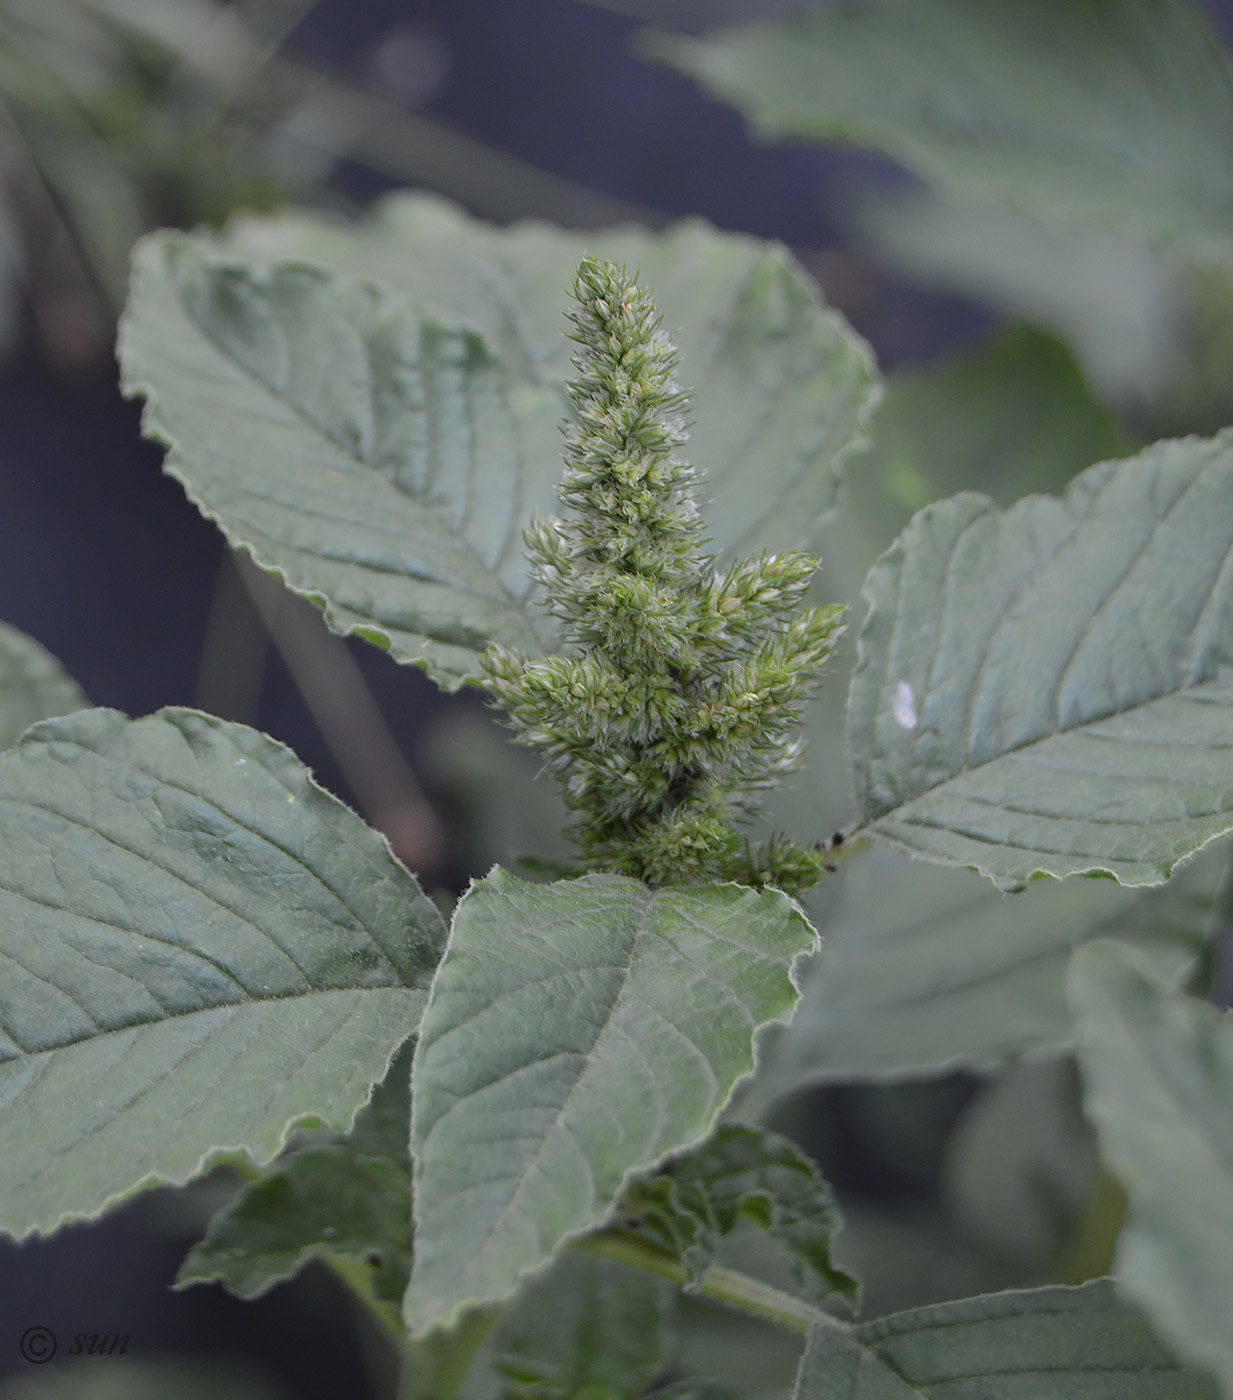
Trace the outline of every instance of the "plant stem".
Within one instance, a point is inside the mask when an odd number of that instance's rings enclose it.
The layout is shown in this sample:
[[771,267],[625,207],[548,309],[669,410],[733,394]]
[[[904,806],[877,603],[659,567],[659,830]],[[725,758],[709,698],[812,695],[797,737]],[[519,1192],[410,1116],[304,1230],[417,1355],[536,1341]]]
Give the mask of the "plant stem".
[[[706,1272],[697,1291],[700,1295],[771,1322],[798,1335],[808,1337],[814,1329],[824,1327],[848,1331],[847,1324],[804,1301],[740,1272],[713,1263]],[[676,1255],[628,1231],[614,1228],[585,1238],[577,1247],[658,1275],[684,1287],[688,1284],[688,1275],[684,1265]]]
[[465,1315],[453,1330],[433,1332],[420,1340],[408,1343],[404,1355],[404,1367],[397,1400],[456,1400],[460,1394],[479,1350],[501,1311],[500,1306],[475,1310]]
[[1127,1196],[1121,1184],[1102,1163],[1099,1167],[1064,1269],[1064,1279],[1067,1284],[1077,1285],[1112,1273],[1117,1243],[1126,1218]]

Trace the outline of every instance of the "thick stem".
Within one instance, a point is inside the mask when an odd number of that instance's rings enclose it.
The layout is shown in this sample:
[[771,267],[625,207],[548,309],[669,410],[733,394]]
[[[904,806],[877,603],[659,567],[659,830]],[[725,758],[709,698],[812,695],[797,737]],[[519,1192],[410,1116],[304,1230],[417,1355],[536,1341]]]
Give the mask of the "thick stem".
[[[808,1337],[814,1329],[821,1327],[847,1330],[846,1323],[801,1300],[740,1272],[715,1264],[704,1273],[698,1292],[703,1296],[771,1322],[801,1336]],[[688,1278],[686,1269],[678,1256],[626,1230],[609,1229],[580,1241],[578,1247],[658,1275],[684,1287]]]

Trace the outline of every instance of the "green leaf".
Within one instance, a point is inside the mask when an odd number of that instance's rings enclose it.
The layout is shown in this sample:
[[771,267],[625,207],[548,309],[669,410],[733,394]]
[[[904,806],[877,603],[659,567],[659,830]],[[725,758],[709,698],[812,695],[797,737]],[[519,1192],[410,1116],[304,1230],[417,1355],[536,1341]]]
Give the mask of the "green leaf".
[[846,1332],[833,1328],[815,1329],[803,1357],[792,1400],[1027,1400],[1174,1400],[1217,1400],[1208,1378],[1180,1366],[1161,1345],[1137,1310],[1119,1299],[1108,1281],[1102,1280],[1076,1289],[1056,1287],[994,1294],[894,1314]]
[[859,1290],[855,1280],[831,1261],[831,1242],[841,1222],[831,1190],[814,1165],[789,1139],[770,1131],[722,1123],[704,1143],[669,1159],[654,1174],[633,1184],[619,1205],[625,1227],[650,1234],[657,1242],[683,1257],[692,1285],[697,1285],[714,1259],[722,1237],[730,1234],[742,1218],[762,1229],[783,1252],[802,1298],[819,1303],[837,1294],[855,1308]]
[[730,885],[652,890],[624,876],[592,875],[547,886],[522,883],[499,869],[470,889],[456,909],[449,945],[421,1028],[413,1070],[412,1142],[417,1252],[404,1314],[413,1332],[450,1324],[466,1306],[503,1299],[563,1243],[601,1225],[627,1176],[707,1136],[737,1080],[752,1068],[754,1034],[765,1022],[788,1015],[797,998],[794,962],[817,938],[795,903],[780,892]]
[[170,235],[146,243],[137,257],[132,305],[121,342],[127,392],[149,397],[144,428],[170,447],[167,468],[229,539],[321,606],[335,631],[360,632],[406,661],[426,666],[441,683],[457,685],[489,640],[536,653],[544,648],[529,600],[520,533],[539,495],[528,483],[528,447],[524,419],[531,400],[543,400],[553,420],[561,411],[558,396],[514,385],[478,335],[421,318],[399,298],[373,284],[299,264],[254,271],[209,261],[189,239]]
[[376,1301],[394,1305],[393,1321],[410,1276],[411,1218],[409,1135],[410,1044],[404,1047],[345,1137],[309,1141],[280,1157],[214,1217],[203,1240],[192,1249],[177,1273],[176,1287],[217,1280],[239,1297],[256,1298],[283,1280],[292,1277],[314,1259],[336,1259],[361,1265],[366,1287]]
[[814,6],[768,22],[733,29],[699,40],[654,35],[645,51],[695,78],[714,95],[742,110],[760,138],[843,142],[886,152],[926,179],[976,202],[1007,205],[1073,227],[1111,227],[1229,255],[1233,217],[1233,83],[1227,62],[1193,7],[1170,0],[1030,0],[991,5],[979,0],[867,0],[863,3]]
[[916,862],[888,848],[872,849],[845,869],[839,911],[825,926],[823,947],[806,972],[801,1002],[789,1026],[766,1046],[756,1077],[742,1099],[743,1112],[801,1086],[835,1081],[926,1076],[960,1068],[988,1071],[1028,1053],[1067,1048],[1074,1040],[1073,1019],[1063,990],[1066,969],[1075,946],[1094,939],[1115,937],[1139,947],[1164,977],[1179,978],[1202,950],[1227,849],[1222,844],[1185,865],[1163,886],[1126,890],[1107,880],[1038,882],[1012,901],[970,873]]
[[41,719],[64,714],[87,707],[89,702],[80,688],[56,659],[31,637],[13,627],[0,623],[0,749],[9,748],[27,727]]
[[1179,861],[1233,826],[1233,747],[1228,740],[1233,682],[1233,433],[1157,444],[1130,461],[1099,464],[1078,477],[1062,498],[1029,497],[1002,513],[985,497],[963,494],[921,511],[871,571],[863,591],[871,607],[862,629],[849,700],[849,733],[860,822],[893,845],[934,861],[972,866],[1005,888],[1020,888],[1035,875],[1107,872],[1125,884],[1159,883]]
[[491,1341],[491,1364],[505,1379],[504,1400],[636,1400],[669,1358],[677,1291],[672,1284],[636,1269],[582,1252],[568,1251],[555,1260],[548,1271],[528,1284],[499,1324]]
[[842,211],[845,232],[885,268],[906,279],[979,302],[1007,317],[1052,330],[1071,347],[1090,383],[1102,397],[1141,414],[1145,401],[1154,405],[1179,374],[1180,364],[1194,354],[1183,298],[1185,285],[1177,258],[1140,237],[1106,230],[1078,231],[1042,221],[1015,208],[979,204],[949,198],[938,190],[916,185],[904,190],[872,186],[853,195]]
[[238,224],[220,241],[221,252],[256,262],[302,257],[346,273],[380,279],[442,323],[474,328],[519,383],[554,392],[537,403],[536,442],[544,447],[527,465],[540,489],[526,493],[531,504],[555,512],[554,488],[562,473],[558,421],[567,408],[563,385],[572,374],[564,311],[578,264],[585,254],[635,268],[663,314],[664,328],[680,351],[678,378],[691,392],[689,458],[704,475],[708,535],[725,558],[813,544],[818,524],[836,505],[838,468],[865,442],[865,428],[880,393],[869,350],[840,317],[821,304],[817,289],[782,246],[717,231],[700,219],[681,220],[660,234],[630,226],[575,234],[530,221],[503,229],[472,219],[443,199],[404,193],[383,200],[368,220],[356,228],[296,214]]
[[346,1129],[401,1044],[415,1031],[445,935],[441,917],[379,836],[317,785],[288,749],[255,731],[189,710],[169,709],[133,723],[113,711],[94,710],[35,726],[0,761],[0,1228],[18,1237],[92,1215],[147,1186],[185,1181],[241,1150],[259,1164],[271,1160],[297,1122]]
[[1233,1021],[1210,1005],[1164,988],[1132,952],[1104,942],[1076,953],[1068,986],[1079,1018],[1081,1063],[1086,1087],[1086,1104],[1110,1166],[1129,1194],[1130,1216],[1118,1246],[1117,1272],[1125,1287],[1183,1352],[1217,1372],[1226,1395],[1233,1395],[1233,1344],[1228,1327],[1233,1299],[1233,1262],[1227,1245],[1233,1236]]

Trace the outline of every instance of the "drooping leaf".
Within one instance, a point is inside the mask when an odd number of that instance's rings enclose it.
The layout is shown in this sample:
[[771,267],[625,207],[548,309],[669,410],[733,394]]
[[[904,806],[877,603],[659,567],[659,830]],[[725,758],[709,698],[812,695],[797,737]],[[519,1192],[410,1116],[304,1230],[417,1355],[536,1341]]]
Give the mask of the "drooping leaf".
[[530,1282],[498,1325],[490,1343],[491,1365],[505,1379],[504,1400],[637,1400],[670,1356],[677,1290],[671,1283],[642,1271],[583,1252],[567,1251],[557,1258],[546,1273]]
[[1110,1282],[1103,1280],[1076,1288],[1055,1287],[994,1294],[894,1314],[845,1332],[835,1328],[815,1328],[803,1357],[792,1400],[1045,1400],[1192,1400],[1217,1400],[1209,1378],[1178,1363],[1155,1337],[1141,1313],[1118,1297]]
[[562,473],[557,421],[567,408],[562,386],[572,372],[563,311],[579,261],[587,254],[631,267],[663,313],[664,328],[680,351],[678,379],[691,392],[689,459],[705,476],[705,519],[714,548],[727,557],[812,544],[818,522],[835,506],[838,467],[865,441],[865,428],[879,392],[869,351],[838,315],[821,305],[817,291],[782,247],[743,236],[720,233],[699,219],[683,220],[660,234],[629,226],[576,234],[529,221],[502,230],[469,217],[447,202],[429,195],[401,194],[383,200],[369,220],[355,228],[295,214],[237,224],[220,242],[221,251],[255,262],[304,257],[342,272],[380,279],[444,324],[473,327],[517,381],[557,393],[536,403],[537,442],[547,446],[528,462],[540,490],[530,503],[555,511],[554,487]]
[[412,1142],[417,1251],[404,1314],[413,1332],[450,1323],[466,1305],[500,1300],[566,1241],[602,1224],[626,1177],[701,1139],[710,1131],[735,1082],[752,1068],[754,1034],[762,1024],[788,1014],[796,1000],[793,965],[817,937],[793,901],[779,892],[731,885],[651,889],[623,876],[592,875],[547,886],[522,883],[498,869],[461,900],[416,1049],[413,1076]]
[[258,1165],[272,1159],[298,1122],[346,1129],[401,1044],[414,1032],[444,939],[442,918],[379,836],[316,784],[290,751],[261,733],[190,710],[169,709],[133,723],[113,711],[95,710],[39,724],[0,760],[0,1231],[20,1237],[92,1215],[146,1186],[187,1181],[227,1154],[244,1151]]
[[1064,977],[1074,947],[1094,939],[1114,937],[1139,947],[1163,976],[1178,979],[1202,949],[1227,851],[1222,844],[1188,862],[1165,886],[1126,890],[1107,880],[1037,882],[1012,901],[972,874],[918,862],[885,848],[868,851],[846,868],[839,912],[825,924],[823,949],[808,965],[800,1004],[789,1026],[770,1039],[742,1102],[745,1109],[805,1085],[856,1079],[888,1079],[932,1075],[960,1067],[986,1072],[1027,1053],[1062,1049],[1074,1042],[1073,1018],[1065,998]]
[[757,134],[767,139],[841,141],[885,152],[927,179],[975,201],[1017,207],[1053,222],[1080,227],[1111,227],[1227,254],[1233,246],[1233,83],[1227,62],[1193,6],[1174,0],[1028,0],[990,6],[979,0],[869,0],[807,7],[766,23],[739,27],[697,40],[656,36],[645,47],[745,113]]
[[13,627],[0,623],[0,749],[10,747],[25,729],[38,720],[63,714],[87,707],[89,703],[81,689],[56,659],[31,637]]
[[864,590],[871,607],[862,629],[849,700],[849,732],[861,823],[894,845],[934,861],[972,866],[1005,888],[1020,888],[1035,875],[1107,872],[1125,884],[1159,883],[1184,858],[1233,826],[1233,747],[1228,740],[1233,685],[1233,433],[1157,444],[1129,461],[1099,464],[1077,478],[1062,498],[1030,497],[1001,513],[984,497],[964,493],[920,512],[870,572]]
[[723,1123],[701,1144],[671,1158],[653,1174],[632,1184],[620,1204],[620,1219],[679,1255],[685,1263],[692,1284],[698,1284],[715,1257],[719,1243],[743,1218],[761,1228],[782,1251],[802,1297],[818,1303],[837,1294],[855,1308],[859,1289],[855,1280],[831,1261],[831,1242],[841,1223],[832,1192],[814,1165],[789,1139],[770,1131]]
[[1212,1006],[1163,987],[1134,954],[1114,944],[1102,943],[1076,953],[1068,985],[1079,1019],[1081,1064],[1086,1086],[1086,1103],[1110,1166],[1129,1194],[1130,1216],[1118,1245],[1117,1276],[1184,1354],[1217,1372],[1225,1395],[1233,1395],[1233,1344],[1228,1327],[1233,1294],[1233,1262],[1227,1244],[1233,1236],[1233,1020]]
[[286,1152],[215,1215],[204,1238],[192,1249],[177,1273],[176,1287],[217,1280],[239,1297],[257,1298],[278,1283],[295,1275],[314,1259],[337,1259],[364,1266],[359,1273],[375,1302],[391,1306],[394,1321],[410,1275],[411,1219],[409,1136],[410,1047],[405,1045],[348,1134],[325,1141],[311,1140]]

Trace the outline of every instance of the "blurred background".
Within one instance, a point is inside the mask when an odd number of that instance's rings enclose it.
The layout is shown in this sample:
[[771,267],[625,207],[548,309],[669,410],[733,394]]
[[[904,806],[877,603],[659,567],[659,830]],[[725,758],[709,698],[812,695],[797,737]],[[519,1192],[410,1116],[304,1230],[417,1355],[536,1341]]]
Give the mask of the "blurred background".
[[[529,759],[510,753],[477,698],[442,696],[418,673],[363,645],[326,638],[313,613],[224,557],[221,536],[161,474],[161,450],[140,439],[138,408],[118,395],[112,339],[124,301],[130,248],[146,229],[216,223],[290,202],[357,215],[384,191],[405,186],[434,190],[499,224],[532,216],[577,229],[700,215],[721,228],[782,240],[870,344],[891,385],[873,453],[850,471],[853,517],[860,521],[861,559],[888,544],[911,512],[936,497],[971,485],[1007,502],[1030,490],[1054,490],[1088,464],[1158,436],[1211,431],[1233,419],[1233,279],[1122,233],[1058,231],[1005,207],[959,208],[889,161],[831,145],[756,143],[737,112],[708,98],[687,79],[637,56],[637,36],[648,20],[685,31],[778,13],[788,0],[0,0],[0,618],[28,632],[60,658],[93,702],[138,716],[167,704],[196,704],[290,743],[319,778],[385,831],[428,887],[453,890],[507,852],[515,825],[549,827],[552,800],[533,815],[489,801],[503,773],[525,782]],[[874,1300],[891,1307],[1054,1275],[1089,1189],[1091,1153],[1068,1060],[1027,1066],[985,1086],[969,1076],[881,1087],[836,1086],[797,1097],[776,1120],[814,1153],[854,1217],[866,1209],[863,1250],[893,1260],[896,1284]],[[26,1395],[29,1373],[15,1339],[26,1324],[76,1332],[129,1332],[133,1351],[254,1368],[252,1384],[299,1400],[379,1392],[383,1374],[330,1280],[311,1272],[256,1304],[238,1304],[213,1287],[174,1294],[167,1289],[185,1249],[209,1215],[211,1186],[177,1197],[157,1194],[98,1224],[18,1247],[0,1240],[0,1395]],[[1233,37],[1233,0],[1200,5],[1214,36]],[[232,1394],[244,1395],[248,1371],[226,1372]],[[1000,1195],[980,1185],[1002,1169]]]

